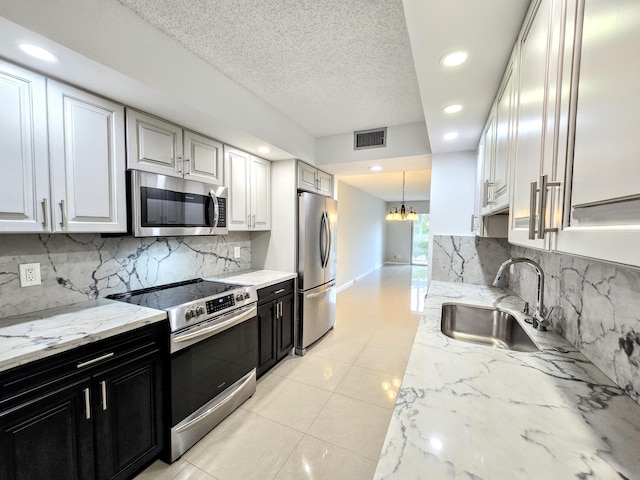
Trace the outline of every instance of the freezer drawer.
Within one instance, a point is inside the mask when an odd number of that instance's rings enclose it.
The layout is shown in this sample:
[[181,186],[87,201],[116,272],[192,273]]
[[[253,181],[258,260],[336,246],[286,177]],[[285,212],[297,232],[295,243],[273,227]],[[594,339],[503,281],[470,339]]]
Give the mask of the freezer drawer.
[[320,338],[334,326],[335,322],[336,292],[335,279],[333,281],[310,290],[299,292],[299,321],[297,333],[296,353],[300,355],[304,355],[308,347]]

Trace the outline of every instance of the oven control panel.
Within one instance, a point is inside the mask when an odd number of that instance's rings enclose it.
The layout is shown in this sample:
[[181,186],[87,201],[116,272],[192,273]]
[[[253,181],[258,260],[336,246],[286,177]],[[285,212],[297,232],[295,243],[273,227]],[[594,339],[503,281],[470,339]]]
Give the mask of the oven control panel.
[[206,312],[208,315],[227,309],[227,308],[235,306],[235,299],[233,293],[225,296],[213,299],[206,302]]

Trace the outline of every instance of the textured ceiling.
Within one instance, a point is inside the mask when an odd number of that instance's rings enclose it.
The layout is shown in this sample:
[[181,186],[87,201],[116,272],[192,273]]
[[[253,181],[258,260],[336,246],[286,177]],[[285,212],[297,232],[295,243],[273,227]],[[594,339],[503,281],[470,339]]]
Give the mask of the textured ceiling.
[[382,126],[396,125],[424,121],[424,117],[401,0],[118,0],[124,5],[303,127],[307,131],[317,137]]

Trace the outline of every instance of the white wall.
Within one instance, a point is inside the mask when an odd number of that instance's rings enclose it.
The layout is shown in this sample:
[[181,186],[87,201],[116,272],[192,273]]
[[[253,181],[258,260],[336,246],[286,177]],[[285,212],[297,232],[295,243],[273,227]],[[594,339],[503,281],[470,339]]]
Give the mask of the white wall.
[[386,203],[382,200],[338,180],[337,184],[338,194],[338,216],[337,233],[338,237],[337,254],[337,281],[338,289],[342,289],[358,278],[380,267],[383,263],[384,251],[384,218],[386,214]]
[[[432,175],[430,209],[429,265],[432,265],[433,235],[454,235],[458,236],[473,235],[471,229],[471,217],[474,211],[475,183],[477,157],[475,151],[466,151],[444,154],[432,155]],[[431,268],[429,268],[429,278],[431,278]]]
[[415,123],[388,127],[386,148],[377,148],[354,150],[354,144],[353,133],[342,134],[316,138],[316,165],[321,166],[327,164],[375,160],[424,155],[430,154],[430,150],[425,122]]

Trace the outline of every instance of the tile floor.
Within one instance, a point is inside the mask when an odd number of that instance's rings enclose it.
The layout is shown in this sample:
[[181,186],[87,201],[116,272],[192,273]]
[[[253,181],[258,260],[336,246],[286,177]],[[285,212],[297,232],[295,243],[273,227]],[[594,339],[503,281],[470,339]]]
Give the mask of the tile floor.
[[172,465],[157,461],[138,476],[137,480],[158,479],[165,480],[300,479],[363,480],[372,478],[386,433],[397,393],[406,366],[426,292],[426,267],[392,265],[383,267],[368,275],[337,295],[337,316],[335,329],[327,335],[303,357],[289,356],[258,381],[256,394]]

